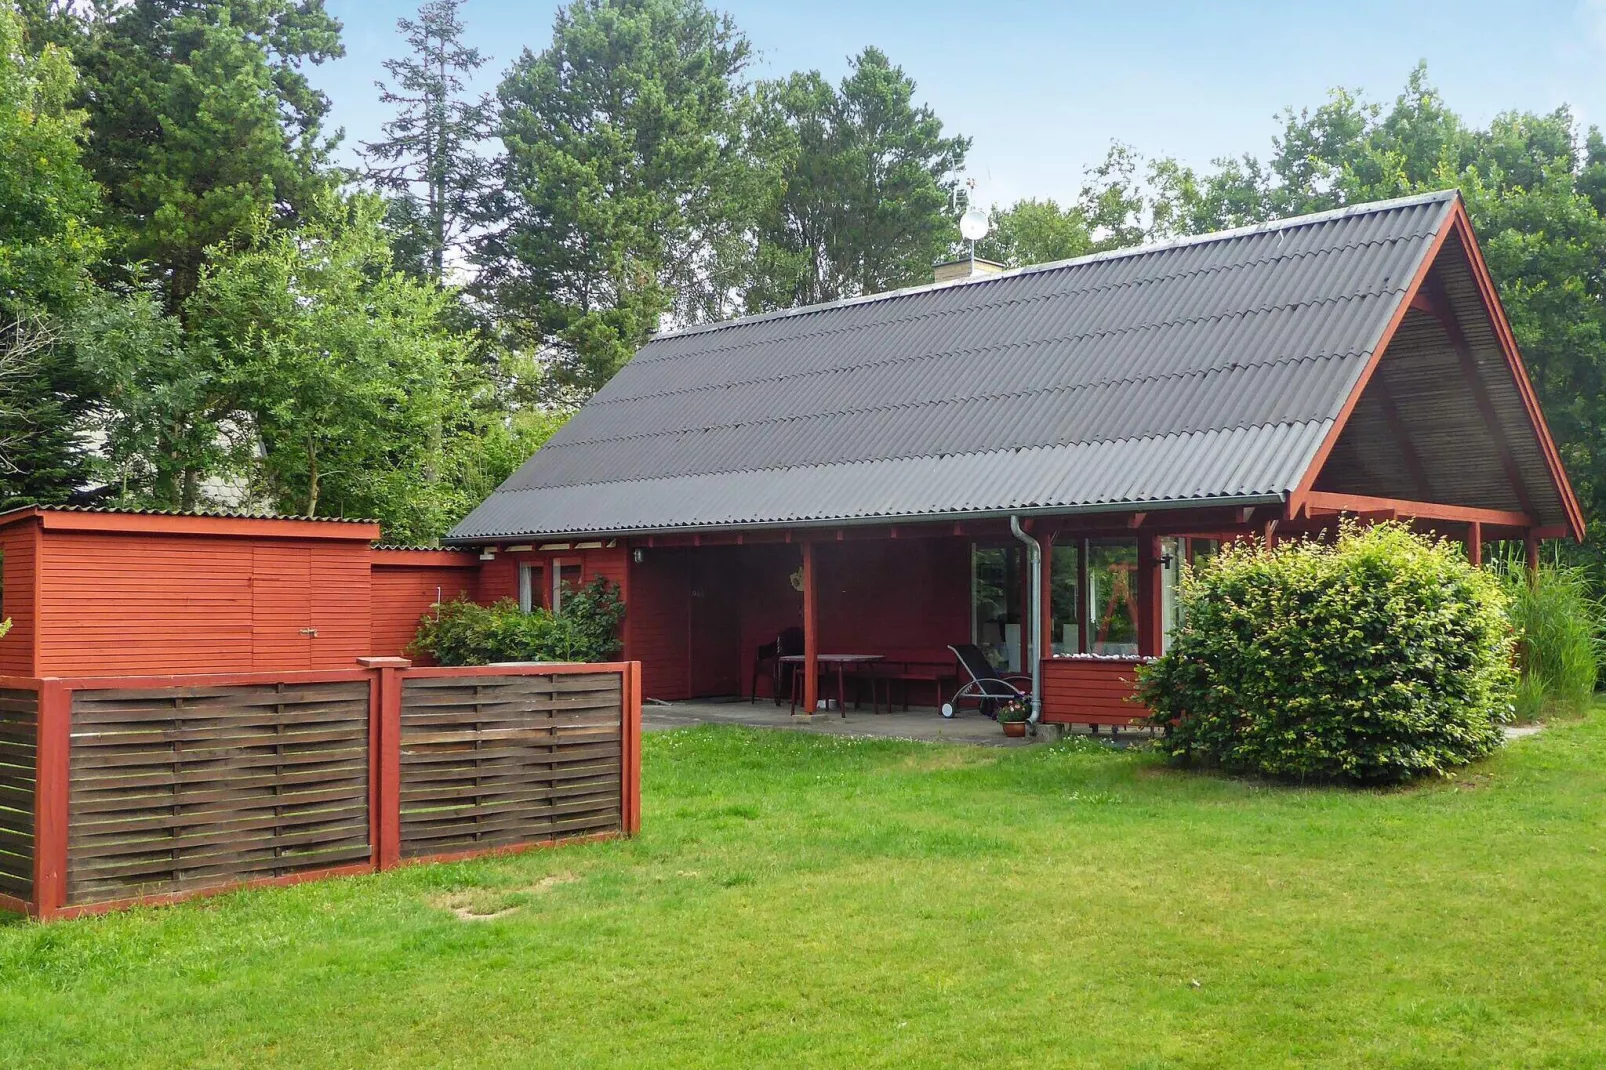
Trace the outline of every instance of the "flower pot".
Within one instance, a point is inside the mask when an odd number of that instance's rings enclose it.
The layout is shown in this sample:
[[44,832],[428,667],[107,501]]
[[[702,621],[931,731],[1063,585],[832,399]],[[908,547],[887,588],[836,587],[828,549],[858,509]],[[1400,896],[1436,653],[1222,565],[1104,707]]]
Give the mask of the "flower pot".
[[1027,724],[1023,721],[1005,721],[1002,725],[1005,736],[1015,738],[1021,738],[1025,736]]

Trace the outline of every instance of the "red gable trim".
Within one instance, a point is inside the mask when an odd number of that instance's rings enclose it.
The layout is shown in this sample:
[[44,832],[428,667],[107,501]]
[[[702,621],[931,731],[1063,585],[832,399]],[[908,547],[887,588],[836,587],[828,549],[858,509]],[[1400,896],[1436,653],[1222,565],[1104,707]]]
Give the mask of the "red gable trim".
[[1314,455],[1304,475],[1286,503],[1286,517],[1297,517],[1305,505],[1314,483],[1347,424],[1356,406],[1411,305],[1414,298],[1454,227],[1454,209],[1459,206],[1460,199],[1458,194],[1453,200],[1443,223],[1425,251],[1408,286],[1402,294],[1398,305],[1373,349],[1368,361],[1329,431]]
[[1585,518],[1547,425],[1506,315],[1462,201],[1458,197],[1453,203],[1452,220],[1458,232],[1491,325],[1516,382],[1528,416],[1567,516],[1570,535],[1580,543],[1584,538]]

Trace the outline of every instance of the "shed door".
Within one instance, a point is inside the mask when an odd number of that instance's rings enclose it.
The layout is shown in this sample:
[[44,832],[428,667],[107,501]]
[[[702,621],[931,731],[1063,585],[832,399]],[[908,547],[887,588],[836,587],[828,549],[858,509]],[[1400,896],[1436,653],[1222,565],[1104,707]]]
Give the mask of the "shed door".
[[312,642],[311,549],[304,547],[259,545],[252,548],[252,667],[259,671],[308,669],[312,667]]

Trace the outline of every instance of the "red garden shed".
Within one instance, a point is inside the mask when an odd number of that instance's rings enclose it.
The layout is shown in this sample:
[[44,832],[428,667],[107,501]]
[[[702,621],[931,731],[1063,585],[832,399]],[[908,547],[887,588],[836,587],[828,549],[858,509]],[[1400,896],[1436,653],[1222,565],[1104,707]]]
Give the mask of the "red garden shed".
[[21,676],[210,673],[350,668],[358,657],[402,655],[421,618],[438,599],[477,593],[479,559],[470,551],[373,549],[380,527],[374,522],[31,507],[0,514],[0,617],[13,620],[12,632],[0,641],[0,674]]

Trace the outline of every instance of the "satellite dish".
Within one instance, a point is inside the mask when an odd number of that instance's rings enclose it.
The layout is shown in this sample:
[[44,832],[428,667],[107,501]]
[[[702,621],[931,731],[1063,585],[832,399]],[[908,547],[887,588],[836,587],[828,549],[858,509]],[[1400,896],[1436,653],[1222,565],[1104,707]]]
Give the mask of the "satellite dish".
[[973,205],[965,212],[960,221],[960,229],[962,237],[967,241],[974,242],[982,239],[989,233],[990,225],[988,214],[978,206]]

